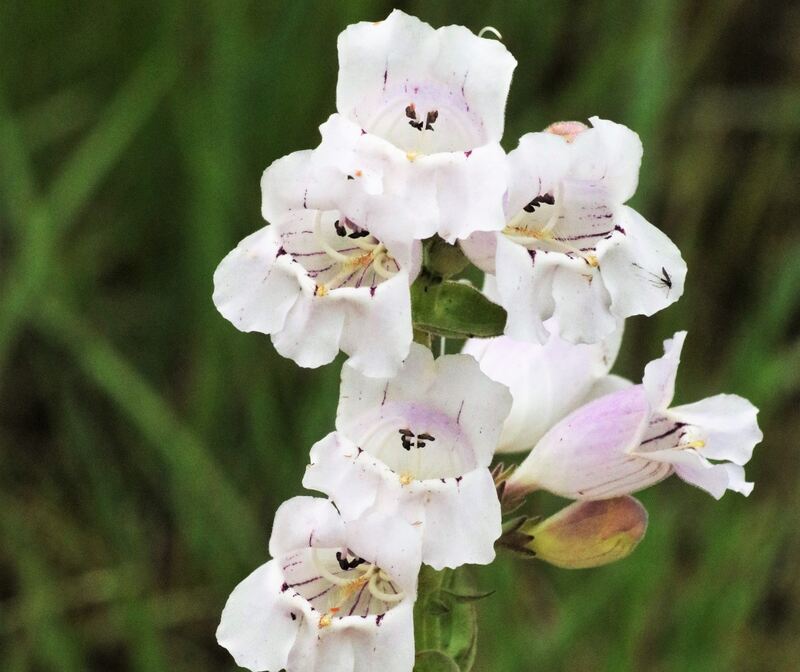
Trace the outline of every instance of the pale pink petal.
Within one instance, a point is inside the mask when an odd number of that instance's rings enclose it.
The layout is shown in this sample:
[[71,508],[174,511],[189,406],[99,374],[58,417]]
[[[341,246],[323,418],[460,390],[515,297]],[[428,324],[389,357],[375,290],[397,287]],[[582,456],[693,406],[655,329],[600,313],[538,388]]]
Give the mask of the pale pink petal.
[[545,435],[508,481],[508,489],[522,491],[540,488],[571,499],[604,499],[634,492],[665,478],[671,471],[670,465],[648,460],[628,453],[639,444],[651,412],[642,386],[636,386],[601,398],[582,407],[562,420]]

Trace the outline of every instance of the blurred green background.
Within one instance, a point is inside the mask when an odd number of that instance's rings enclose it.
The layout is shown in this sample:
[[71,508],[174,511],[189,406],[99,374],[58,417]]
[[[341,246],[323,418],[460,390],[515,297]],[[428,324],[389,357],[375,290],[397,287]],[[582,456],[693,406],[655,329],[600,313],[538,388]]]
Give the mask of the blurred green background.
[[[383,2],[102,1],[2,0],[0,9],[0,669],[6,672],[103,670],[140,672],[234,670],[234,664],[213,638],[219,613],[233,585],[266,559],[266,542],[275,507],[297,492],[310,445],[332,428],[340,363],[310,372],[276,356],[267,337],[241,334],[217,314],[210,300],[212,270],[237,240],[260,226],[260,172],[280,155],[318,143],[317,127],[334,109],[337,33],[351,21],[383,19],[391,7]],[[679,402],[725,391],[746,395],[759,406],[766,438],[748,469],[757,486],[749,500],[731,493],[719,502],[674,479],[642,495],[652,517],[648,536],[631,559],[606,568],[572,573],[504,557],[474,573],[482,588],[498,592],[481,604],[480,672],[558,670],[800,670],[800,458],[800,5],[737,0],[463,1],[396,3],[434,24],[495,25],[519,61],[509,102],[506,145],[554,120],[606,116],[638,130],[646,144],[641,186],[633,204],[678,242],[691,269],[684,299],[654,319],[631,319],[617,371],[635,378],[676,328],[690,329],[679,381]],[[534,505],[552,511],[556,501],[542,497]]]

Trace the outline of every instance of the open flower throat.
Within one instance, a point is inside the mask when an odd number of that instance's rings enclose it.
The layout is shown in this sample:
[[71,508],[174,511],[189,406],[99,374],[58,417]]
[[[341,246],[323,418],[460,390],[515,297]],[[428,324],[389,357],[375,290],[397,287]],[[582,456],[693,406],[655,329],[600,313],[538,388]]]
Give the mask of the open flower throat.
[[384,570],[347,550],[308,548],[293,554],[284,559],[281,565],[285,581],[282,587],[283,592],[291,590],[306,600],[319,615],[319,627],[326,627],[332,624],[333,620],[351,616],[380,618],[405,598],[404,593]]
[[359,288],[363,287],[374,288],[397,273],[401,269],[396,260],[388,254],[386,247],[369,232],[335,211],[314,211],[312,222],[303,221],[281,233],[281,249],[279,254],[286,253],[302,266],[307,274],[316,284],[315,294],[322,297],[332,290],[344,287]]
[[538,194],[507,224],[503,232],[508,238],[530,250],[564,253],[568,256],[582,259],[595,268],[599,264],[595,252],[597,244],[615,234],[624,234],[623,228],[614,223],[614,216],[604,197],[604,189],[600,183],[572,181],[566,187],[569,200],[569,213],[565,203],[567,197],[557,192]]
[[380,416],[364,424],[369,428],[358,440],[362,450],[379,459],[397,474],[405,484],[415,480],[438,479],[457,477],[476,468],[476,460],[472,444],[460,425],[460,417],[455,417],[420,403],[406,402],[387,403],[381,410]]

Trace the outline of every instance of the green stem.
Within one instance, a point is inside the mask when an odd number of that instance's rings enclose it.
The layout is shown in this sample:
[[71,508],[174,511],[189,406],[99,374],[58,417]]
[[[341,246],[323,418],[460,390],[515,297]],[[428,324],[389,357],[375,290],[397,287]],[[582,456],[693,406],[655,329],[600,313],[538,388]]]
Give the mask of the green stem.
[[418,594],[417,601],[415,605],[415,638],[417,651],[430,650],[442,650],[440,614],[436,611],[436,604],[448,570],[437,571],[428,566],[423,566],[419,575]]

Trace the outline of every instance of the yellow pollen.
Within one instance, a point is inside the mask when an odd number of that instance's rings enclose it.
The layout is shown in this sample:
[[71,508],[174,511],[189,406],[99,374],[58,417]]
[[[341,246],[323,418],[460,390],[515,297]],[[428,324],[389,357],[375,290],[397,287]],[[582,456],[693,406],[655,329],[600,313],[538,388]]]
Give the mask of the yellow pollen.
[[315,295],[321,297],[326,296],[329,292],[328,288],[323,284],[317,284],[315,292]]
[[413,479],[410,473],[404,473],[400,475],[399,479],[402,486],[406,486],[410,484]]
[[324,614],[319,621],[319,628],[324,628],[329,627],[332,623],[332,618],[330,614]]
[[593,254],[589,254],[585,257],[589,265],[595,268],[599,266],[599,261],[597,257]]
[[408,161],[413,162],[415,161],[418,155],[419,154],[415,151],[408,151],[406,155]]
[[691,448],[702,448],[706,445],[705,441],[701,440],[696,440],[685,444],[686,447]]
[[347,264],[356,267],[365,267],[371,264],[373,260],[373,255],[371,252],[358,256],[353,256]]

